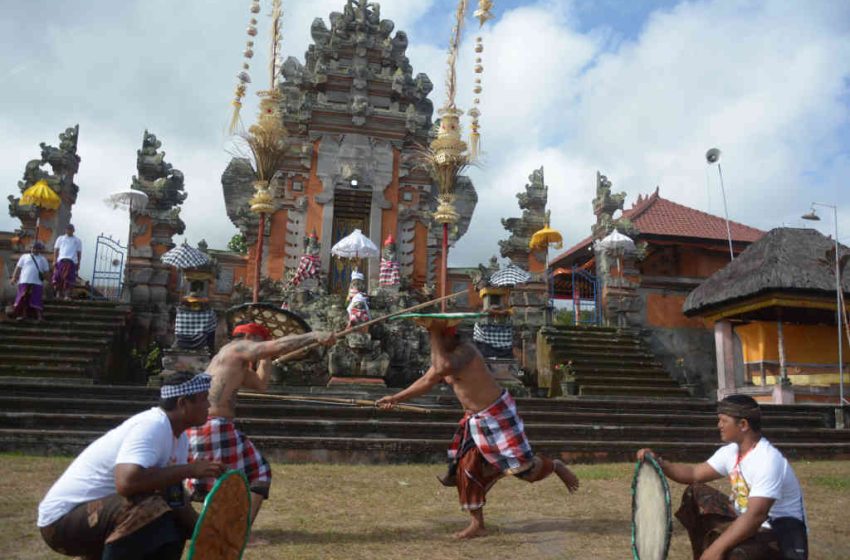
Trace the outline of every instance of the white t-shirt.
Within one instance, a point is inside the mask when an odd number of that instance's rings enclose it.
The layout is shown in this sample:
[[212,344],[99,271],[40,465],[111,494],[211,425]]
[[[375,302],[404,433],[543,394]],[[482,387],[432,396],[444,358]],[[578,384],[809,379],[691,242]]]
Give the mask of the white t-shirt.
[[732,487],[730,498],[737,513],[742,514],[746,511],[749,497],[771,498],[775,500],[768,514],[770,518],[793,517],[806,523],[806,517],[800,484],[793,470],[787,460],[766,438],[762,437],[753,449],[740,458],[738,444],[732,443],[721,448],[706,462],[719,474],[729,477]]
[[43,283],[38,274],[39,270],[45,275],[49,270],[49,264],[45,257],[41,255],[36,255],[29,253],[21,256],[18,261],[17,266],[21,270],[19,279],[19,283],[26,284],[35,284],[40,285]]
[[55,241],[54,246],[54,250],[58,250],[58,260],[67,259],[72,260],[75,264],[79,264],[77,260],[77,254],[81,252],[82,248],[82,244],[80,238],[74,236],[60,235]]
[[73,462],[47,493],[39,505],[37,526],[46,527],[59,519],[79,504],[108,496],[116,493],[114,470],[116,464],[135,464],[144,468],[159,467],[186,463],[188,454],[188,440],[185,432],[178,438],[174,437],[169,419],[161,408],[155,407],[130,418],[89,445]]

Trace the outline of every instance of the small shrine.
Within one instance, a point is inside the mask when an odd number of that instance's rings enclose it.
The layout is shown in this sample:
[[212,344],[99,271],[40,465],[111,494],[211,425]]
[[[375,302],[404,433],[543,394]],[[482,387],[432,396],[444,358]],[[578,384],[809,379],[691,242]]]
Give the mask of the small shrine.
[[[850,345],[845,334],[837,332],[835,261],[835,241],[812,229],[776,228],[754,243],[731,262],[708,278],[688,296],[684,306],[685,316],[702,318],[713,325],[716,347],[718,399],[737,392],[749,394],[758,400],[777,403],[810,402],[834,402],[839,392],[839,356],[843,356],[843,371],[848,373]],[[841,287],[845,295],[850,293],[850,277],[846,276],[850,249],[840,244],[839,259],[843,264]],[[839,353],[839,339],[844,351]]]

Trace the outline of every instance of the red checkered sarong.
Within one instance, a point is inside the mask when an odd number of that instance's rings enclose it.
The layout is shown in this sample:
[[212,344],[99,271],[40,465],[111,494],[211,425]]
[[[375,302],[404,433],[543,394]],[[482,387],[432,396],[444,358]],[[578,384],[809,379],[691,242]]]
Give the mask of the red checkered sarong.
[[320,260],[319,256],[306,254],[301,256],[298,267],[293,277],[288,284],[291,286],[298,286],[302,281],[318,275],[320,268]]
[[[228,469],[243,470],[248,480],[251,491],[268,497],[268,490],[271,479],[271,471],[269,463],[265,460],[249,439],[237,429],[232,421],[222,417],[209,417],[203,426],[188,429],[186,433],[189,440],[189,462],[201,460],[222,462]],[[189,490],[195,498],[203,498],[211,489],[216,479],[188,479],[186,483]]]
[[534,454],[524,432],[524,425],[516,410],[515,401],[505,389],[497,401],[482,411],[475,413],[468,412],[461,420],[448,451],[449,461],[458,461],[465,450],[464,440],[472,440],[484,459],[503,473],[512,474],[527,470]]
[[379,283],[380,286],[397,286],[400,282],[400,266],[398,262],[386,259],[382,259],[380,264]]

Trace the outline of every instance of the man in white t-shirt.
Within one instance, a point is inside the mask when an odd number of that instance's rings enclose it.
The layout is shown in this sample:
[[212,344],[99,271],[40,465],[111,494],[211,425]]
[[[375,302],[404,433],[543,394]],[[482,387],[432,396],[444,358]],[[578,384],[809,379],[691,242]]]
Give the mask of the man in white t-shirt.
[[201,461],[187,464],[188,442],[184,430],[205,422],[209,408],[208,394],[210,383],[210,375],[179,372],[166,378],[161,389],[159,406],[133,416],[89,445],[71,464],[49,490],[39,505],[37,524],[46,543],[55,551],[66,555],[97,559],[148,559],[177,560],[181,557],[185,541],[191,534],[198,516],[187,502],[182,485],[183,480],[192,477],[217,477],[225,471],[220,462]]
[[[697,465],[668,462],[648,449],[638,450],[639,461],[647,454],[653,454],[664,473],[672,480],[688,485],[676,516],[688,531],[695,560],[807,560],[808,554],[806,515],[799,481],[787,460],[761,433],[761,410],[756,400],[744,395],[731,395],[718,403],[718,426],[724,446],[705,462]],[[728,476],[732,486],[732,492],[729,497],[704,483]]]
[[48,274],[50,265],[41,253],[45,246],[39,241],[34,241],[30,253],[21,255],[13,273],[12,281],[17,283],[17,292],[12,313],[20,322],[34,313],[38,322],[42,321],[43,307],[43,279]]
[[82,246],[81,240],[74,235],[75,228],[72,224],[68,224],[64,235],[59,236],[54,243],[54,270],[52,281],[57,298],[68,300],[76,282],[77,272],[80,263]]

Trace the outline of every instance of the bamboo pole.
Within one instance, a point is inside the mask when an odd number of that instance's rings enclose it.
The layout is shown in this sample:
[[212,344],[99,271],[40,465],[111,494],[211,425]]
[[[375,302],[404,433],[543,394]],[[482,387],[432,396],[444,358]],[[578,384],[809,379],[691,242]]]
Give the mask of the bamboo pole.
[[[366,400],[349,398],[312,396],[288,395],[277,395],[249,392],[240,392],[239,395],[256,398],[264,398],[281,401],[310,402],[316,402],[332,404],[343,404],[359,406],[377,407],[377,401]],[[431,409],[414,405],[400,404],[394,404],[392,409],[402,411],[430,414]]]
[[[467,291],[461,291],[459,292],[438,298],[419,304],[407,308],[354,326],[334,334],[335,338],[339,338],[388,319],[392,317],[418,310],[462,295]],[[288,353],[274,360],[274,364],[278,365],[311,349],[320,346],[321,343],[316,342],[307,345],[297,350]]]

